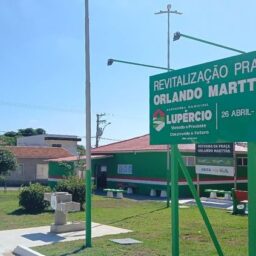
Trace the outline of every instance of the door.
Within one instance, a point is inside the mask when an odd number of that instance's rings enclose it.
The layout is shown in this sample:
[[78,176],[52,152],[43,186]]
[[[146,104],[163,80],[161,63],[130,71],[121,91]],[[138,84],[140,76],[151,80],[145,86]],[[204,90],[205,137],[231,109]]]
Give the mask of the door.
[[107,166],[103,165],[99,165],[97,168],[97,176],[96,174],[97,180],[97,189],[102,189],[107,187]]

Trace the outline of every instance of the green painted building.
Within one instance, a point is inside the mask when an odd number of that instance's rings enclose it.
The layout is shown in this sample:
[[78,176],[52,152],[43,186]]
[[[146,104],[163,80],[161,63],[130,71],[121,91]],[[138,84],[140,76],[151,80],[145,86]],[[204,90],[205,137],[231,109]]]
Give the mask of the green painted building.
[[[157,196],[166,191],[167,177],[167,147],[164,145],[149,145],[149,135],[142,136],[92,149],[92,170],[94,179],[94,183],[97,189],[110,188],[124,188],[136,194],[144,194],[148,195],[156,193]],[[205,188],[230,190],[231,188],[236,187],[239,189],[247,189],[247,150],[245,146],[241,145],[235,145],[235,163],[236,175],[231,177],[208,175],[199,175],[195,173],[195,144],[182,144],[178,146],[183,156],[184,161],[189,170],[195,185],[200,191],[202,196]],[[64,176],[74,172],[77,160],[73,157],[53,160],[49,161],[49,182],[53,185],[56,181]],[[179,190],[181,198],[191,196],[185,179],[180,169],[179,174]],[[78,174],[82,177],[84,175]]]

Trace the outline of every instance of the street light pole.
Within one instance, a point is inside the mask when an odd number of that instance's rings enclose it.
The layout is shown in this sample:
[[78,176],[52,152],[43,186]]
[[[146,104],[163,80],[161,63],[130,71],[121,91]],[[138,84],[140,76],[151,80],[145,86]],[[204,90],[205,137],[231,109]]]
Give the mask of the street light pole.
[[[170,14],[176,14],[180,15],[183,13],[176,11],[178,10],[172,11],[171,10],[171,4],[168,4],[167,6],[167,10],[165,11],[160,10],[159,12],[155,13],[156,15],[161,14],[167,14],[167,67],[169,71],[170,69]],[[170,145],[167,145],[167,208],[171,207],[170,206]]]
[[173,37],[173,41],[176,41],[180,39],[180,37],[182,37],[197,41],[203,43],[214,46],[225,49],[229,50],[243,54],[247,52],[243,51],[233,48],[219,44],[209,41],[195,37],[194,37],[187,35],[184,34],[179,32],[175,32]]
[[172,11],[171,10],[171,4],[168,4],[167,6],[167,10],[165,11],[160,10],[160,11],[155,13],[156,15],[163,14],[167,14],[167,20],[168,18],[167,23],[167,68],[170,69],[170,14],[176,14],[180,15],[183,13],[176,11],[178,10]]
[[86,104],[85,108],[86,116],[86,121],[85,125],[86,129],[86,228],[86,247],[90,247],[92,246],[91,239],[91,103],[90,80],[90,44],[89,35],[90,37],[89,30],[89,0],[85,0],[85,53],[86,77],[85,94]]
[[126,64],[139,66],[151,68],[160,69],[169,71],[173,71],[174,70],[169,68],[157,66],[145,64],[133,62],[121,60],[114,59],[110,58],[112,59],[108,59],[107,64],[109,66],[111,66],[114,62]]
[[[167,145],[167,206],[169,209],[170,203],[170,180],[171,182],[171,197],[172,207],[171,211],[172,233],[172,255],[175,256],[179,255],[179,216],[178,193],[178,162],[177,158],[178,150],[178,145]],[[183,13],[176,11],[171,11],[171,4],[167,4],[167,11],[160,11],[154,14],[167,14],[167,42],[167,68],[170,69],[170,14],[176,14],[180,15]],[[171,171],[170,168],[170,154],[171,156]],[[170,152],[170,147],[171,149],[171,155]]]

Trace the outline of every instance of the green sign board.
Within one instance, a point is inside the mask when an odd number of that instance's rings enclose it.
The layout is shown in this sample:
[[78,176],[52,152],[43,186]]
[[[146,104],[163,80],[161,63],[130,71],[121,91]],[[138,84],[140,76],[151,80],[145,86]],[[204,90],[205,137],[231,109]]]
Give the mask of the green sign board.
[[256,52],[248,53],[207,63],[153,76],[150,77],[150,144],[157,144],[201,143],[247,141],[249,142],[256,141],[256,134],[255,130],[256,124]]

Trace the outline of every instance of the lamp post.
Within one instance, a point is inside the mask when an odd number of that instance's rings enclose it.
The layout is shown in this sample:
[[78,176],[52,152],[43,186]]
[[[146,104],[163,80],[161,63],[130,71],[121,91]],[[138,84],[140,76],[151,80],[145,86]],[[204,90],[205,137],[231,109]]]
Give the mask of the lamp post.
[[[256,204],[255,193],[254,189],[256,185],[255,169],[256,165],[255,155],[256,153],[256,144],[252,142],[249,142],[248,145],[248,198],[250,198],[250,201],[248,205],[248,256],[252,256],[256,255],[256,226],[255,222],[256,218]],[[240,53],[242,54],[246,52],[219,44],[208,41],[187,35],[183,34],[179,32],[175,32],[177,33],[174,33],[173,41],[179,40],[181,36],[190,39],[203,43],[211,45],[225,49]]]
[[170,66],[170,14],[176,14],[180,15],[183,13],[176,11],[178,10],[172,11],[171,10],[171,4],[168,4],[167,6],[167,10],[165,11],[160,10],[160,11],[155,13],[156,15],[163,14],[167,14],[167,67],[169,70]]
[[[171,210],[172,234],[172,255],[175,256],[179,255],[179,216],[178,193],[178,161],[177,157],[178,149],[178,145],[171,145],[171,171],[170,168],[170,145],[167,145],[167,206],[169,209],[170,203],[170,177],[171,179],[171,198],[172,206]],[[154,14],[167,14],[167,68],[170,69],[170,14],[175,14],[180,15],[183,13],[176,11],[171,11],[171,4],[168,4],[166,12],[161,10]]]
[[86,247],[92,247],[91,238],[91,202],[91,103],[90,80],[90,44],[89,35],[90,37],[89,30],[89,0],[85,0],[85,62],[86,68],[85,66],[86,75],[85,94],[86,104],[85,108],[86,116],[85,124],[86,130],[86,228]]
[[176,32],[173,37],[173,41],[177,41],[178,40],[182,37],[197,41],[214,46],[222,48],[236,52],[240,53],[242,54],[247,52],[243,51],[233,48],[229,47],[219,44],[209,41],[195,37],[194,37],[180,33],[181,32]]
[[[171,4],[168,4],[167,6],[167,10],[165,11],[160,10],[160,11],[155,13],[156,15],[163,14],[167,14],[167,65],[168,71],[170,68],[170,14],[175,14],[180,15],[183,13],[176,11],[178,10],[172,11],[171,8]],[[167,145],[167,207],[168,209],[170,205],[170,145]],[[173,187],[171,188],[176,190],[172,192],[172,194],[177,192],[178,190],[178,188],[175,189],[174,185]],[[175,148],[174,144],[171,148]],[[172,154],[172,159],[174,159],[174,157]],[[172,153],[173,151],[173,150],[171,151]],[[178,177],[174,178],[177,179],[177,178]]]
[[121,60],[113,59],[108,59],[107,64],[109,66],[111,66],[114,62],[126,64],[139,66],[152,68],[165,70],[169,71],[173,71],[174,70],[169,68],[157,66],[144,64],[140,63],[133,62]]

